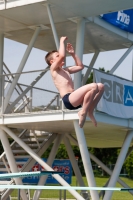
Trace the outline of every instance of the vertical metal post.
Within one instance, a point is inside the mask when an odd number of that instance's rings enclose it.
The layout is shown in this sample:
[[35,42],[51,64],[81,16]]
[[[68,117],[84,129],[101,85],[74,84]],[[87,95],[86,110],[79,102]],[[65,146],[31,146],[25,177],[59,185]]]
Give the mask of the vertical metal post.
[[57,108],[59,111],[60,107],[60,95],[58,95],[57,98]]
[[66,200],[66,190],[64,190],[64,200]]
[[[76,47],[75,52],[80,59],[82,60],[84,47],[84,40],[85,24],[85,19],[82,18],[78,20],[77,23],[77,30],[76,43]],[[81,71],[74,74],[74,88],[76,89],[80,87],[81,87],[81,74],[82,72]]]
[[29,188],[28,190],[28,194],[29,200],[31,199],[30,190]]
[[[55,158],[57,151],[62,139],[63,135],[62,133],[62,135],[58,135],[56,138],[53,146],[48,159],[47,162],[48,165],[51,166],[52,166],[52,164]],[[33,200],[38,200],[42,191],[43,190],[36,190],[34,194]],[[46,181],[48,176],[44,176],[40,177],[40,179],[38,183],[38,185],[44,185]]]
[[[6,133],[2,130],[0,128],[0,138],[5,152],[7,157],[8,162],[10,166],[11,172],[15,173],[18,172],[18,169],[16,165],[14,157],[12,151],[10,147],[9,141],[8,141]],[[23,200],[28,200],[26,195],[25,190],[21,190],[21,196]],[[23,184],[21,178],[14,178],[16,184],[21,185]]]
[[59,200],[62,200],[62,190],[59,190]]
[[2,89],[1,87],[2,91],[2,97],[1,101],[2,99],[1,110],[1,114],[5,113],[4,112],[4,90],[5,92],[4,88],[5,80],[5,76],[3,74],[2,79]]
[[4,34],[2,33],[0,33],[0,108],[2,111],[2,100],[3,86],[3,75],[2,77],[3,73],[3,61],[4,47]]
[[18,200],[20,200],[20,189],[18,189]]
[[31,88],[30,93],[30,112],[32,112],[32,107],[33,95],[33,88]]
[[[17,73],[20,73],[21,73],[23,69],[28,58],[33,46],[34,46],[34,44],[39,33],[41,29],[41,27],[37,27],[32,38],[31,39],[31,40],[26,50],[24,55],[18,68]],[[16,86],[18,80],[20,76],[20,74],[18,76],[17,74],[14,78],[8,91],[6,97],[4,104],[4,111],[6,110],[7,106],[12,94],[14,89]]]
[[[78,181],[79,185],[85,187],[85,185],[83,181],[82,176],[80,171],[76,160],[71,146],[70,142],[68,138],[64,136],[63,140],[66,148],[67,150],[67,154],[68,152],[69,158],[70,160],[75,174]],[[84,198],[89,200],[89,197],[87,192],[86,191],[82,191],[83,196]]]
[[[75,120],[74,123],[75,130],[78,141],[81,154],[85,170],[88,183],[90,187],[96,187],[96,185],[93,172],[92,167],[86,142],[84,134],[83,129],[79,127],[78,120]],[[85,23],[85,19],[81,18],[82,19],[78,20],[77,27],[76,47],[76,51],[75,51],[79,58],[82,60],[83,55],[84,43],[84,39]],[[80,87],[81,85],[81,72],[79,72],[74,75],[74,88],[76,89]],[[99,200],[98,192],[96,191],[90,191],[92,199],[93,200]]]
[[55,26],[52,14],[50,7],[51,6],[47,3],[46,5],[49,17],[49,19],[50,21],[53,34],[56,46],[57,49],[59,49],[59,41],[58,37]]
[[[129,131],[126,137],[122,147],[121,150],[121,151],[118,158],[114,169],[108,185],[108,187],[114,187],[119,176],[123,163],[126,157],[126,155],[128,151],[129,146],[130,146],[131,141],[133,137],[133,131]],[[104,198],[104,200],[110,200],[112,196],[113,191],[106,191]]]
[[[86,142],[83,129],[79,127],[78,121],[75,120],[74,123],[75,130],[77,137],[78,142],[80,151],[81,153],[82,158],[85,171],[87,180],[90,187],[96,187],[95,178],[94,180],[94,175],[90,159],[89,153],[88,151]],[[92,199],[93,200],[99,200],[98,192],[96,191],[90,191],[90,192]]]

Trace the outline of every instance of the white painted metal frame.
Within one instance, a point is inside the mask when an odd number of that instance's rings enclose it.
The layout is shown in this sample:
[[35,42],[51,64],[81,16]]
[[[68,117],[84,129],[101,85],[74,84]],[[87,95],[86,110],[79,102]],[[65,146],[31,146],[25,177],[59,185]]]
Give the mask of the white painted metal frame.
[[47,10],[50,22],[53,34],[56,46],[57,50],[59,49],[59,40],[55,26],[54,21],[51,10],[50,6],[47,2],[46,4]]
[[[4,47],[4,34],[2,33],[0,33],[0,75],[4,74],[3,73],[3,61]],[[0,76],[0,108],[2,112],[2,105],[3,91],[3,76]]]
[[35,3],[43,2],[46,0],[27,0],[29,1],[25,0],[12,0],[6,1],[8,0],[3,0],[3,3],[0,3],[0,10],[2,10],[11,8],[19,6],[22,6]]
[[[84,44],[84,38],[85,28],[85,24],[86,20],[82,18],[80,19],[78,19],[77,24],[77,28],[76,43],[76,47],[75,51],[79,58],[82,60],[83,56]],[[82,72],[80,71],[74,74],[74,88],[77,89],[80,87],[81,87],[81,74]]]
[[[33,86],[37,83],[48,70],[47,68],[42,72],[41,72],[33,82],[20,94],[12,104],[8,107],[7,108],[5,111],[5,113],[11,112],[9,111],[13,108],[14,108],[15,105],[24,97],[27,92],[31,90]],[[5,102],[4,100],[4,104],[5,106]]]
[[[83,129],[79,127],[78,120],[75,120],[74,123],[75,130],[77,138],[79,145],[80,150],[83,162],[86,175],[87,180],[90,187],[96,187],[96,185],[93,172],[91,163],[89,155],[85,138]],[[76,46],[76,51],[75,51],[79,58],[82,60],[83,55],[84,41],[85,22],[85,19],[82,18],[77,21],[77,29]],[[74,74],[74,88],[76,89],[80,87],[81,87],[81,72],[77,72],[79,73]],[[99,200],[98,192],[96,191],[90,191],[90,192],[92,199],[93,200]]]
[[[68,154],[70,160],[75,174],[79,184],[79,186],[81,186],[85,187],[85,185],[80,171],[78,166],[78,162],[76,161],[75,156],[73,151],[68,137],[64,136],[63,140]],[[84,198],[89,200],[90,199],[89,196],[88,192],[86,191],[81,191]]]
[[96,61],[98,57],[99,53],[99,51],[96,51],[93,57],[89,66],[90,68],[87,69],[86,73],[83,78],[82,83],[82,85],[85,85],[89,75],[90,75],[92,68],[93,68]]
[[[114,186],[117,180],[124,186],[124,184],[118,177],[120,170],[125,158],[128,149],[131,141],[133,137],[133,131],[130,131],[127,136],[124,143],[113,173],[103,164],[92,155],[88,151],[83,129],[79,128],[78,121],[77,118],[74,122],[75,131],[76,133],[83,162],[88,183],[90,187],[96,187],[94,176],[90,159],[91,158],[102,165],[103,169],[110,174],[112,173],[111,178],[109,182],[109,186]],[[4,132],[5,131],[21,146],[39,163],[47,170],[53,170],[50,166],[55,156],[55,150],[59,145],[62,136],[58,136],[52,150],[48,160],[48,164],[44,163],[37,154],[32,151],[29,147],[8,128],[4,126],[0,126],[4,131],[0,130],[1,134],[0,136],[4,146],[6,154],[10,162],[11,162],[10,158],[14,156],[9,154],[10,148],[6,148],[7,144],[7,138]],[[76,49],[76,53],[80,58],[82,60],[84,44],[84,37],[85,25],[86,19],[80,18],[77,22],[77,26]],[[132,41],[133,41],[133,35],[122,31],[108,24],[102,20],[97,17],[92,18],[87,18],[91,21],[107,29]],[[70,159],[75,170],[75,173],[81,185],[84,185],[80,172],[75,159],[73,159],[74,157],[73,151],[72,151],[69,140],[66,137],[64,140],[65,145],[70,156]],[[26,51],[18,69],[16,73],[21,73],[23,69],[32,48],[41,28],[39,26],[35,32]],[[46,4],[47,9],[52,29],[57,49],[59,48],[59,41],[56,30],[51,10],[49,4]],[[20,75],[16,75],[9,89],[5,102],[4,107],[4,111],[8,112],[10,110],[6,110],[9,101]],[[123,61],[126,57],[132,50],[133,46],[132,45],[111,70],[110,73],[113,73]],[[75,90],[81,86],[81,72],[79,72],[74,75],[74,84]],[[53,175],[61,184],[65,186],[70,186],[58,175]],[[91,191],[92,200],[99,200],[98,191]],[[96,52],[94,55],[90,64],[92,68],[98,56],[99,52]],[[2,74],[3,67],[3,55],[1,52],[0,57],[0,74]],[[72,195],[76,197],[76,198],[80,200],[85,199],[79,195],[76,191],[71,191]],[[112,193],[112,191],[107,191],[105,195],[104,200],[110,200]],[[0,49],[3,53],[3,34],[0,34]],[[91,69],[88,69],[83,80],[83,84],[85,83],[90,73]],[[13,160],[11,171],[16,173],[16,165]],[[37,191],[34,196],[34,199],[38,199],[41,192]],[[39,184],[44,184],[45,180],[41,178]],[[25,90],[19,98],[20,99],[26,94]],[[22,194],[24,200],[26,200],[24,191]],[[2,95],[0,92],[0,106],[1,104]],[[0,78],[0,89],[2,86],[2,82]],[[12,105],[12,108],[18,101],[18,99]],[[19,180],[16,184],[21,184]],[[63,112],[63,120],[65,116]],[[32,88],[30,87],[28,91]],[[77,116],[77,111],[76,114]]]
[[[37,27],[32,38],[31,39],[31,40],[26,50],[24,55],[18,68],[17,73],[21,73],[23,69],[28,58],[34,44],[39,33],[41,29],[41,27]],[[4,112],[6,109],[12,94],[15,88],[17,83],[20,76],[20,74],[19,74],[15,76],[13,81],[7,93],[4,103]]]
[[114,72],[125,59],[133,49],[133,45],[129,48],[128,49],[118,61],[110,71],[109,73],[111,74],[115,73]]
[[133,41],[133,34],[125,31],[123,31],[120,29],[110,24],[102,19],[100,19],[99,15],[98,17],[94,16],[96,17],[91,17],[87,18],[88,20],[106,29],[118,35],[123,37],[124,38],[129,39],[127,40]]
[[[3,147],[5,151],[8,162],[10,166],[11,171],[12,173],[16,173],[19,172],[14,158],[12,151],[10,147],[10,146],[6,133],[2,130],[0,128],[0,137]],[[21,190],[21,196],[23,200],[28,200],[26,194],[27,193],[23,190]],[[21,178],[15,178],[14,181],[15,179],[15,183],[19,185],[19,184],[22,185],[23,185]]]
[[[53,146],[48,159],[47,162],[48,165],[52,167],[52,164],[55,158],[57,151],[62,139],[63,135],[64,134],[60,134],[59,136],[58,134],[56,138]],[[33,200],[38,200],[41,194],[42,190],[36,190],[34,193]],[[41,177],[40,178],[40,179],[38,183],[38,185],[45,185],[45,183],[47,179],[48,176],[43,176]]]
[[[111,176],[113,172],[102,162],[94,155],[89,152],[90,156],[91,159],[98,165],[108,174]],[[70,140],[71,142],[78,146],[78,142],[77,141],[72,135],[68,134],[67,136]],[[119,180],[117,180],[119,184],[120,184],[125,188],[129,188],[131,187],[124,182],[124,181],[119,178],[117,179]],[[128,191],[129,193],[133,195],[133,191],[129,190],[131,191]]]
[[[89,153],[88,151],[86,142],[84,134],[83,129],[79,128],[78,121],[74,121],[74,125],[77,138],[79,146],[79,147],[81,154],[84,167],[87,180],[89,186],[92,187],[96,187],[95,178],[94,180],[94,175],[90,159]],[[99,200],[98,192],[96,191],[90,191],[90,192],[92,199],[93,200]]]
[[[25,149],[26,152],[33,158],[43,167],[48,171],[53,171],[53,169],[38,156],[34,151],[19,138],[7,127],[5,126],[1,126],[2,131],[3,130],[12,138],[24,149]],[[61,176],[57,174],[54,174],[52,175],[61,185],[65,186],[70,187],[70,186]],[[76,200],[84,200],[84,198],[77,192],[73,190],[67,190],[76,198],[78,199]]]
[[[133,132],[132,130],[128,132],[122,147],[118,158],[114,169],[108,185],[108,187],[115,187],[117,179],[118,179],[121,169],[126,157],[126,155],[128,151],[131,141],[133,137]],[[113,192],[107,191],[105,194],[104,199],[102,200],[110,200]]]

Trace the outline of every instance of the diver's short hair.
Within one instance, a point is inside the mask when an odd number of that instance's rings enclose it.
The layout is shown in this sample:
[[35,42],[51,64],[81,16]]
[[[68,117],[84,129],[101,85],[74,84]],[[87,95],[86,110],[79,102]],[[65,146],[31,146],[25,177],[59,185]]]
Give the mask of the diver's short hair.
[[52,60],[52,56],[55,52],[59,52],[57,50],[53,50],[53,51],[47,53],[45,57],[45,58],[46,63],[50,66],[51,65],[50,62],[51,58]]

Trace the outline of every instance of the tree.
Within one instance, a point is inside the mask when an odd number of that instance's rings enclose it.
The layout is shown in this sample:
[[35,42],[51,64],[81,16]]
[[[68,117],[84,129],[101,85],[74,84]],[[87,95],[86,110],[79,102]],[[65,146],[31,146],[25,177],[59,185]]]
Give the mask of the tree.
[[129,177],[133,179],[133,151],[128,157],[125,162],[124,165],[129,176]]
[[[87,84],[94,82],[93,81],[93,72],[91,72],[89,77],[86,83]],[[105,69],[103,68],[99,68],[99,70],[105,72]],[[107,70],[106,73],[109,73],[109,70]]]

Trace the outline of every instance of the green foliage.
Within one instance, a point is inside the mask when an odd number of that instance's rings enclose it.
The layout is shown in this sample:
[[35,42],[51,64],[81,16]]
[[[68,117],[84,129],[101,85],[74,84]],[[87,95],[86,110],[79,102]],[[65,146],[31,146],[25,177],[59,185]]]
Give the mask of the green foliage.
[[89,148],[89,151],[94,155],[105,164],[107,165],[108,164],[112,164],[116,163],[117,158],[118,154],[117,152],[118,148]]
[[[4,151],[1,141],[0,142],[0,156]],[[8,139],[9,143],[11,144],[13,141],[13,139],[9,138]]]
[[[91,72],[89,77],[86,83],[87,84],[94,82],[93,81],[93,72]],[[104,68],[99,68],[99,70],[105,72],[105,68],[104,70]],[[106,72],[107,73],[110,71],[108,70]]]
[[86,83],[87,84],[94,82],[93,81],[93,72],[91,72],[89,77]]
[[129,176],[129,177],[133,179],[133,151],[128,157],[125,162],[125,164],[124,164],[127,172]]
[[4,150],[2,144],[0,140],[0,156],[2,154]]
[[57,153],[56,158],[61,159],[68,159],[69,158],[64,144],[61,144],[58,149]]

